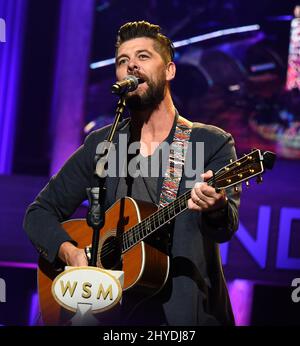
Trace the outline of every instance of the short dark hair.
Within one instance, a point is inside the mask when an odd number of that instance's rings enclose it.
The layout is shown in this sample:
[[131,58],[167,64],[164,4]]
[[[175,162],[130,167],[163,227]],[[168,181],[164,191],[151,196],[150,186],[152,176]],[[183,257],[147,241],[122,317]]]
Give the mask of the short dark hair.
[[117,35],[116,48],[116,56],[119,46],[126,41],[136,38],[145,37],[150,38],[154,40],[154,48],[161,56],[166,63],[173,61],[174,57],[174,47],[172,41],[167,37],[161,33],[161,26],[152,24],[146,21],[136,21],[134,22],[129,22],[121,26],[119,30]]

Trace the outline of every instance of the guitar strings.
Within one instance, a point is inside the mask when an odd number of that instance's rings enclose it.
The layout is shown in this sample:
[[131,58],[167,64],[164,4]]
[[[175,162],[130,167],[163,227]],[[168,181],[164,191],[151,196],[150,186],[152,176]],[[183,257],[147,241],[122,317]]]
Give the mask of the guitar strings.
[[[127,251],[139,241],[140,241],[148,236],[152,233],[156,231],[156,229],[160,228],[166,223],[178,215],[182,212],[187,209],[186,200],[190,198],[190,190],[180,196],[173,202],[172,202],[165,207],[156,211],[138,224],[132,227],[126,232],[117,237],[120,241],[126,242],[130,241],[134,243],[129,245],[122,253]],[[165,217],[165,216],[169,216],[169,220],[164,222],[154,229],[147,235],[143,235],[141,239],[138,239],[140,231],[145,229],[145,225],[146,221],[148,224],[152,222],[155,224],[154,220],[159,212],[162,216],[158,220],[158,221]],[[105,244],[102,248],[102,252],[98,251],[98,255],[106,256],[114,251],[114,247],[110,244]],[[167,208],[171,209],[171,206],[175,211],[175,208],[182,206],[183,202],[185,207],[170,217],[170,211],[167,210]],[[211,178],[206,182],[211,186],[215,179]],[[220,174],[220,177],[224,176],[224,174]],[[225,172],[228,174],[229,171]],[[230,177],[227,178],[230,179]]]
[[[140,241],[148,236],[159,228],[182,212],[187,209],[186,200],[190,198],[190,190],[189,190],[177,198],[174,202],[172,202],[165,207],[161,209],[159,209],[155,212],[143,220],[137,225],[131,227],[127,232],[122,234],[116,238],[123,243],[125,241],[129,241],[134,242],[128,248],[121,252],[123,253],[127,251],[139,241]],[[145,228],[144,224],[153,222],[156,216],[160,213],[161,217],[156,221],[159,221],[166,216],[170,216],[170,211],[167,210],[167,208],[171,209],[171,206],[175,211],[175,208],[182,206],[184,202],[184,208],[179,211],[168,220],[163,223],[154,229],[148,234],[140,239],[136,240],[139,236],[139,232]],[[114,251],[114,247],[110,244],[105,244],[102,249],[101,255],[106,256]],[[211,186],[215,181],[216,178],[220,179],[219,178],[227,174],[228,176],[229,171],[225,171],[226,174],[221,174],[224,172],[220,172],[219,176],[215,175],[215,177],[210,178],[206,183]],[[242,174],[240,168],[239,174]],[[100,251],[98,251],[98,255],[100,255]],[[233,178],[229,176],[228,179]],[[242,167],[243,169],[246,167]]]
[[[119,243],[130,242],[128,247],[124,251],[122,246],[122,253],[126,252],[138,242],[145,238],[156,231],[159,228],[187,209],[187,201],[190,197],[191,188],[189,190],[177,198],[177,199],[161,209],[159,209],[144,219],[138,224],[131,227],[127,232],[120,235],[116,237]],[[237,169],[236,163],[233,163],[233,167],[215,174],[215,176],[210,178],[206,183],[210,186],[218,179],[220,179],[228,174],[232,170]],[[115,251],[115,247],[109,243],[103,246],[97,253],[97,257],[102,256],[106,256],[111,253]],[[141,231],[143,232],[145,230],[145,226],[149,230],[151,227],[151,222],[155,226],[148,235],[144,235],[139,239]],[[239,174],[243,174],[249,170],[249,168],[241,167],[241,163],[240,170],[235,175]],[[170,219],[160,224],[162,218],[164,220],[167,215]],[[175,214],[170,217],[172,208]],[[175,209],[179,207],[180,209],[178,213]],[[156,227],[155,217],[158,225],[160,226]],[[234,176],[230,176],[226,179],[230,179]],[[158,218],[156,217],[158,214],[162,215]],[[246,157],[241,159],[248,159],[248,156]],[[184,205],[183,209],[180,208]]]

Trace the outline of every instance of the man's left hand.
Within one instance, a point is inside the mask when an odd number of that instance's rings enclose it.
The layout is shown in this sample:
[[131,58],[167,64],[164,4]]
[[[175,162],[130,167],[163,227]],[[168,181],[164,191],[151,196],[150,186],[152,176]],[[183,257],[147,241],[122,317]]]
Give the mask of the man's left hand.
[[206,212],[214,211],[225,207],[227,202],[226,194],[224,190],[219,191],[221,192],[216,192],[215,188],[212,187],[207,184],[206,181],[213,176],[213,172],[210,170],[205,173],[201,175],[204,182],[197,182],[191,191],[191,197],[188,201],[188,208],[192,210]]

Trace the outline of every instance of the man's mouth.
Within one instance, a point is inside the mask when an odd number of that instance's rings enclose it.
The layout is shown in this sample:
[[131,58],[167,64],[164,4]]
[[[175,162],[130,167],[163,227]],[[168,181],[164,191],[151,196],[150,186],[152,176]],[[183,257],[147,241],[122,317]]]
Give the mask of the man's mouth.
[[146,78],[141,75],[136,73],[137,74],[133,74],[137,79],[138,77],[139,84],[141,84],[145,82],[147,82],[147,78]]
[[138,77],[139,84],[141,84],[145,82],[145,79]]

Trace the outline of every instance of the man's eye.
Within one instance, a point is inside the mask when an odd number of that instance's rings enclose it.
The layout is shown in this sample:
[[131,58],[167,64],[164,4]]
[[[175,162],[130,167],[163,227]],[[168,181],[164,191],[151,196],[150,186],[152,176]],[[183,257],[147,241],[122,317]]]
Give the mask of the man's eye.
[[123,58],[125,59],[120,59],[118,64],[121,65],[127,62],[127,59]]
[[147,59],[149,56],[145,54],[140,54],[139,57],[141,59]]

